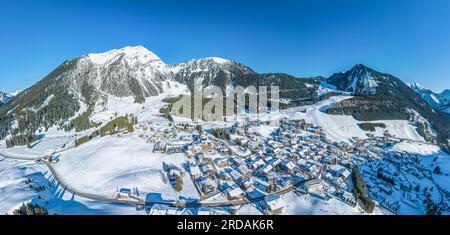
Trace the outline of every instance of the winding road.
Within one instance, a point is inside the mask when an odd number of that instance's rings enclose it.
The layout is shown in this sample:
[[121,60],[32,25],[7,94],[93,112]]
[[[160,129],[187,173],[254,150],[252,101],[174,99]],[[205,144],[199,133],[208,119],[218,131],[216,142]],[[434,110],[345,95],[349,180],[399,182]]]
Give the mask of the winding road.
[[[116,203],[143,206],[147,204],[142,198],[134,197],[130,199],[118,199],[90,193],[83,192],[67,184],[54,168],[53,165],[56,163],[51,163],[46,159],[50,156],[39,156],[35,158],[16,156],[18,155],[11,155],[6,153],[0,152],[0,156],[4,157],[4,159],[10,159],[28,161],[32,161],[41,162],[45,164],[49,170],[55,180],[61,188],[68,192],[80,197],[91,200],[110,203]],[[248,200],[247,198],[225,201],[216,201],[206,202],[202,201],[192,202],[179,201],[171,202],[173,201],[162,202],[158,201],[153,203],[164,204],[175,207],[186,207],[190,208],[195,207],[216,207],[233,206],[242,205],[250,203],[254,203],[265,199],[265,197],[260,197],[252,200]],[[289,192],[295,189],[293,187],[288,187],[288,188],[280,190],[269,195],[276,194],[281,195]]]

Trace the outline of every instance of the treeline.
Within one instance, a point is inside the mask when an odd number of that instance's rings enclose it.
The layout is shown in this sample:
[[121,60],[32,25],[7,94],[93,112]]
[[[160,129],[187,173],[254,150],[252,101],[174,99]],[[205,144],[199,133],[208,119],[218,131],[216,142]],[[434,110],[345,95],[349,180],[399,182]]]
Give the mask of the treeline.
[[230,133],[224,128],[214,128],[216,129],[211,129],[211,134],[217,138],[225,140],[230,140]]
[[48,215],[48,213],[47,209],[44,208],[30,202],[22,204],[19,208],[18,208],[13,211],[13,215]]
[[[8,134],[27,133],[33,133],[39,131],[45,131],[56,125],[59,129],[70,130],[70,125],[66,125],[66,121],[71,117],[73,117],[80,107],[73,94],[72,95],[64,84],[54,84],[53,79],[63,69],[70,64],[65,64],[57,69],[35,85],[21,93],[18,97],[0,108],[0,139],[5,138]],[[13,128],[14,119],[17,125]]]
[[7,148],[10,148],[16,146],[21,146],[28,145],[35,141],[39,140],[39,138],[37,135],[31,134],[21,134],[17,135],[13,135],[9,138],[5,140]]
[[80,138],[75,140],[75,146],[77,147],[81,145],[90,141],[93,137],[91,136],[84,136]]
[[376,127],[385,128],[386,128],[386,125],[383,123],[359,123],[358,125],[362,130],[367,131],[374,132],[376,131]]
[[132,115],[128,116],[129,115],[125,116],[118,117],[113,120],[109,122],[98,130],[93,131],[90,135],[81,137],[81,138],[75,140],[75,146],[77,147],[83,144],[88,142],[92,139],[98,136],[102,136],[111,135],[126,129],[128,133],[134,132],[134,128],[133,125],[138,123],[138,119],[136,116]]
[[116,118],[109,122],[105,125],[100,128],[99,131],[100,136],[111,135],[117,133],[117,132],[125,129],[129,132],[134,132],[133,124],[137,124],[137,120],[138,119],[133,116],[122,116]]
[[93,106],[89,106],[87,110],[72,120],[73,127],[74,127],[76,132],[79,132],[90,129],[91,128],[99,126],[99,124],[91,122],[90,119],[90,117],[93,111]]
[[354,189],[353,187],[353,192],[362,209],[368,213],[372,213],[375,207],[375,203],[374,202],[369,196],[367,187],[357,167],[352,168],[352,177],[353,183]]
[[376,96],[367,96],[363,97],[356,97],[344,100],[334,105],[335,106],[324,111],[329,114],[336,115],[349,115],[353,116],[356,120],[363,121],[390,120],[405,120],[409,119],[409,115],[406,111],[405,104],[402,104],[390,99],[383,98]]

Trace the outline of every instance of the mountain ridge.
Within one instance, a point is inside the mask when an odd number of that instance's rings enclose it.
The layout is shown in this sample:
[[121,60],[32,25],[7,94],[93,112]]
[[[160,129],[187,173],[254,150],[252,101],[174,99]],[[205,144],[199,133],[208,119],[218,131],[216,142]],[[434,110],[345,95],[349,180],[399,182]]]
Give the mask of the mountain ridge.
[[[72,130],[75,126],[76,115],[89,117],[97,109],[105,109],[110,97],[133,97],[135,103],[143,103],[147,97],[156,96],[167,93],[179,93],[193,87],[196,81],[201,81],[201,86],[216,85],[225,90],[230,86],[270,86],[275,85],[280,87],[280,97],[289,100],[314,100],[325,94],[336,92],[345,92],[356,97],[357,102],[348,106],[349,100],[341,108],[341,114],[350,114],[356,117],[375,118],[397,118],[406,119],[412,115],[407,109],[417,110],[426,119],[437,119],[430,122],[435,129],[442,129],[441,116],[434,118],[433,108],[401,80],[391,75],[379,72],[362,64],[357,64],[348,71],[334,74],[327,78],[320,77],[312,78],[300,78],[281,73],[257,73],[249,67],[237,62],[216,57],[209,57],[189,60],[182,63],[173,65],[165,64],[157,55],[143,47],[138,46],[112,50],[101,53],[93,53],[67,60],[37,83],[0,108],[0,139],[5,138],[8,134],[33,133],[39,130],[45,130],[55,125],[65,130]],[[335,88],[331,89],[322,86],[324,81]],[[389,106],[388,115],[380,115]],[[356,110],[354,104],[361,104]]]

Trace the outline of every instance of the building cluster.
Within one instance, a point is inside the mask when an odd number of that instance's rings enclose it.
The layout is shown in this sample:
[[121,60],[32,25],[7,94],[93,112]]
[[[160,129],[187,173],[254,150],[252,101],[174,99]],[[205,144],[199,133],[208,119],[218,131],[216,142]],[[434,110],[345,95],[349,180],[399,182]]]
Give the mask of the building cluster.
[[[153,150],[169,154],[182,152],[188,157],[183,169],[190,176],[200,196],[200,200],[218,196],[223,202],[254,202],[258,209],[265,214],[282,214],[285,206],[281,197],[286,192],[308,193],[325,200],[333,197],[353,206],[357,205],[351,182],[352,170],[357,166],[364,179],[369,195],[383,207],[395,213],[399,212],[400,205],[404,204],[416,209],[434,189],[432,182],[424,188],[423,179],[432,181],[432,172],[423,165],[416,155],[392,151],[389,147],[400,141],[386,134],[381,137],[370,136],[366,139],[353,138],[350,142],[334,142],[327,139],[325,132],[319,127],[302,120],[283,119],[279,122],[275,123],[269,121],[251,120],[237,122],[230,126],[224,128],[232,138],[220,139],[212,135],[212,131],[200,129],[198,124],[190,123],[178,123],[155,134],[148,138],[149,142],[155,143]],[[270,134],[262,134],[254,129],[271,126]],[[165,207],[153,209],[167,214],[172,213]]]

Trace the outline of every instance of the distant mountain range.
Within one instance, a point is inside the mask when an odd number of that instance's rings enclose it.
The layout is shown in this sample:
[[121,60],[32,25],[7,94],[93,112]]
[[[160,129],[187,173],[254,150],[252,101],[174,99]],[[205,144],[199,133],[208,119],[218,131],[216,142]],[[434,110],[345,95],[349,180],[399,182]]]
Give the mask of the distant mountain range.
[[0,91],[0,106],[1,106],[13,99],[13,98],[19,94],[20,94],[21,91],[18,91],[8,94],[9,93],[5,93]]
[[[450,104],[450,101],[444,96],[440,94],[437,94],[418,83],[410,83],[412,84],[407,84],[416,92],[429,104],[434,108],[437,109],[441,109],[441,107],[444,107]],[[441,110],[444,112],[449,113],[450,113],[450,107],[447,108]]]
[[443,91],[440,95],[442,97],[448,100],[449,102],[450,100],[450,89],[447,89]]
[[245,87],[252,85],[256,87],[276,85],[280,87],[280,97],[290,101],[308,101],[313,102],[327,95],[340,94],[354,95],[352,99],[345,100],[329,111],[330,113],[352,115],[359,120],[402,119],[410,119],[416,123],[424,136],[437,139],[440,143],[448,144],[450,121],[445,115],[434,110],[432,104],[425,101],[415,90],[394,76],[376,71],[363,65],[356,65],[348,71],[334,74],[328,78],[319,77],[301,78],[281,73],[258,73],[247,66],[237,62],[215,57],[196,59],[174,65],[165,64],[159,57],[145,48],[138,46],[124,48],[103,53],[83,55],[65,62],[33,86],[25,90],[0,108],[0,140],[11,134],[15,135],[43,131],[54,126],[68,130],[75,129],[75,119],[80,116],[89,117],[97,110],[108,109],[107,102],[113,97],[132,97],[135,103],[143,103],[146,97],[168,94],[180,94],[188,88],[198,85],[205,86],[213,84],[224,89],[240,85]]

